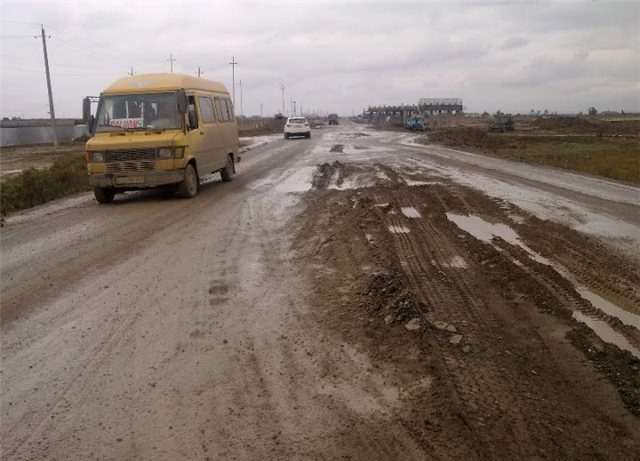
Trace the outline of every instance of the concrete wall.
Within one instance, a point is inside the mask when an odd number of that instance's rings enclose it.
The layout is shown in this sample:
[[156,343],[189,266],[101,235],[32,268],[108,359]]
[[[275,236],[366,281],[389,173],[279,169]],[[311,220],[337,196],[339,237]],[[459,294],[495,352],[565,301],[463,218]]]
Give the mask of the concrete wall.
[[[44,144],[53,143],[51,127],[39,126],[23,126],[19,127],[0,127],[0,145],[3,147],[36,144]],[[67,142],[88,134],[87,125],[72,125],[70,126],[57,126],[56,131],[59,142]]]

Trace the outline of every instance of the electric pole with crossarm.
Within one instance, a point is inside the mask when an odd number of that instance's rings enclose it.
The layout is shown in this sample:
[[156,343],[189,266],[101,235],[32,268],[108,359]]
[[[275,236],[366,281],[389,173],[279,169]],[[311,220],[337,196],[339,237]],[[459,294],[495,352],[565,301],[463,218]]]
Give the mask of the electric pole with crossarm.
[[229,63],[232,67],[232,94],[233,100],[234,110],[235,112],[235,67],[238,63],[237,61],[236,63],[234,56],[232,56],[232,61]]
[[58,144],[54,106],[52,95],[52,90],[47,51],[46,42],[47,37],[43,26],[41,23],[41,36],[35,36],[35,38],[42,38],[44,58],[45,69],[47,85],[49,101],[51,123],[53,142],[54,147],[57,148]]

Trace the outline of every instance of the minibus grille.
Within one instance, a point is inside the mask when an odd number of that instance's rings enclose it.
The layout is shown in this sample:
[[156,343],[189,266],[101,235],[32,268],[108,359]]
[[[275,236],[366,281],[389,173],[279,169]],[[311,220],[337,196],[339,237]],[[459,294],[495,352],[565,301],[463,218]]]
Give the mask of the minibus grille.
[[104,152],[105,158],[105,162],[118,162],[140,160],[152,160],[156,159],[156,148],[151,148],[149,149],[128,149],[108,151]]
[[126,172],[149,171],[153,171],[155,168],[155,161],[124,161],[122,162],[112,162],[107,164],[107,171],[110,173]]

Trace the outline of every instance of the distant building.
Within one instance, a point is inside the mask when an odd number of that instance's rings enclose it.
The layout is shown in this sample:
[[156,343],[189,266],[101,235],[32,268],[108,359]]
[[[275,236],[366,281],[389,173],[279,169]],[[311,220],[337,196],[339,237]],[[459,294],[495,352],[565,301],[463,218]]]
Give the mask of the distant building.
[[463,111],[463,101],[459,98],[421,98],[418,102],[418,109],[422,114],[437,115],[441,114],[450,115],[461,114]]

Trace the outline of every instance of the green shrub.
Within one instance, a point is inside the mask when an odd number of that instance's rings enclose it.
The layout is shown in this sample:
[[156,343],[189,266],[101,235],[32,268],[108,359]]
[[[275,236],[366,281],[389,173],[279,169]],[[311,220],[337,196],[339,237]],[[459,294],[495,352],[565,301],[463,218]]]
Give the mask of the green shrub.
[[18,175],[5,179],[0,186],[0,212],[4,214],[38,205],[45,202],[90,189],[84,154],[67,154],[55,162],[51,168],[41,170],[32,168],[23,171]]

